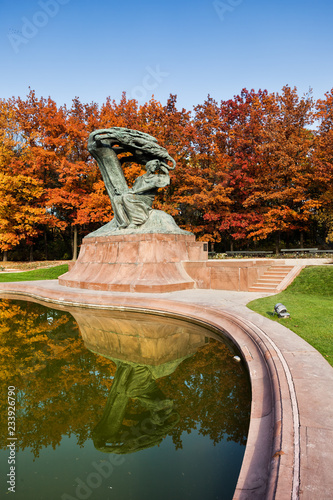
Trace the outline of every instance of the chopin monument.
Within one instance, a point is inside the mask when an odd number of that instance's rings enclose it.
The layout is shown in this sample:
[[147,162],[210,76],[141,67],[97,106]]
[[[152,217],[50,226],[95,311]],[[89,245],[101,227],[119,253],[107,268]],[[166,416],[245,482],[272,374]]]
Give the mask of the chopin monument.
[[[169,155],[165,149],[158,145],[157,140],[148,134],[137,131],[115,127],[115,128],[93,132],[89,137],[88,150],[97,161],[114,211],[114,219],[108,224],[92,234],[97,235],[110,234],[125,228],[127,233],[137,231],[148,233],[159,232],[166,233],[172,229],[181,234],[188,234],[178,228],[172,217],[161,211],[152,210],[152,206],[157,190],[170,184],[169,170],[175,168],[175,162]],[[127,185],[122,168],[123,163],[135,162],[145,167],[146,173],[136,179],[131,190]],[[126,153],[131,155],[118,158],[120,153]],[[168,163],[173,163],[170,167]]]
[[[152,135],[138,131],[119,127],[94,131],[89,135],[88,150],[98,163],[107,192],[110,198],[115,217],[108,223],[84,238],[78,259],[69,272],[59,278],[59,283],[66,286],[99,290],[150,292],[148,291],[162,292],[194,288],[196,283],[185,271],[182,262],[207,260],[207,251],[202,243],[195,243],[195,235],[179,228],[171,216],[160,210],[154,210],[152,206],[157,190],[170,184],[169,170],[175,170],[176,162]],[[146,172],[135,180],[132,189],[128,187],[122,168],[123,164],[132,162],[142,165]]]

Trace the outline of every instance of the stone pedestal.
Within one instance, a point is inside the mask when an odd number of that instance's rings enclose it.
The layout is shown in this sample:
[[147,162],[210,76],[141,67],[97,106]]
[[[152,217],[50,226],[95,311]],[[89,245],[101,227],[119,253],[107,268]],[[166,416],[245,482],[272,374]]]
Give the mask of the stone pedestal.
[[191,234],[173,234],[148,233],[144,234],[132,234],[91,237],[84,238],[78,259],[69,272],[59,277],[59,284],[70,287],[107,291],[130,292],[165,292],[196,288],[195,280],[189,276],[185,270],[183,262],[200,261],[206,261],[208,257],[208,251],[203,247],[208,245],[194,240],[195,236]]
[[158,379],[158,366],[166,364],[172,364],[180,360],[193,355],[199,347],[205,345],[208,332],[196,324],[191,324],[163,316],[125,311],[103,310],[72,308],[70,312],[74,317],[79,327],[85,346],[93,352],[111,359],[123,360],[128,363],[136,363],[156,368],[155,374]]

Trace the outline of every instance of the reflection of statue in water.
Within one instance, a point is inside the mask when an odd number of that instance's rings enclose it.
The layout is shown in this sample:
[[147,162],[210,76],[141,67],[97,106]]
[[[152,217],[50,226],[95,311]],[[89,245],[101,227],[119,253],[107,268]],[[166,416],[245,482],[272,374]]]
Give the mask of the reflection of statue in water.
[[[117,369],[102,419],[94,429],[92,434],[95,447],[99,450],[105,452],[125,454],[134,452],[158,445],[179,420],[179,415],[173,408],[173,401],[165,398],[161,390],[157,387],[151,367],[132,363],[130,364],[117,360]],[[134,409],[128,408],[131,401],[136,405]],[[137,407],[136,402],[140,402],[141,410]],[[172,372],[176,366],[172,364]]]
[[[90,134],[87,148],[97,161],[100,168],[105,185],[113,207],[117,229],[135,228],[145,223],[149,217],[157,190],[170,184],[169,170],[175,169],[175,162],[164,148],[158,145],[155,138],[146,133],[119,127],[109,129],[97,130]],[[123,163],[133,162],[143,165],[147,172],[135,180],[131,190],[127,185],[122,168]],[[173,162],[171,166],[166,162]],[[117,155],[123,155],[119,159]]]

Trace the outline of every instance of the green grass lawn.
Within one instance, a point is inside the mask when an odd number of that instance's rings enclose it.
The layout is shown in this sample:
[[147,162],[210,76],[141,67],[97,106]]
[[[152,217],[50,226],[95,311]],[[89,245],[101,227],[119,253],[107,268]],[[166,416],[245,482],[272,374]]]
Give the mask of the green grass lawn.
[[[252,301],[247,305],[250,309],[262,315],[280,323],[296,333],[319,351],[333,367],[333,266],[312,266],[304,269],[301,273],[287,289],[279,294]],[[282,319],[278,319],[277,315],[273,315],[275,304],[279,302],[283,303],[290,314],[290,318]]]
[[14,272],[12,273],[0,272],[0,282],[13,282],[22,281],[45,280],[54,279],[68,271],[68,264],[62,264],[54,267],[34,270],[30,271],[22,272]]

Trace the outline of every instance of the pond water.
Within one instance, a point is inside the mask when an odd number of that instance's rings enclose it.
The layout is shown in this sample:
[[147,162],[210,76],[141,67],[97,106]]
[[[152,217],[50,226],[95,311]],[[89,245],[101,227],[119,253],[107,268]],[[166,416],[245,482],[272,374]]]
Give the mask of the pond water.
[[116,500],[184,500],[188,499],[223,500],[232,499],[243,458],[249,425],[251,398],[249,378],[243,362],[237,363],[232,357],[241,355],[230,342],[215,339],[212,331],[188,322],[148,314],[74,308],[70,312],[50,308],[31,302],[0,299],[1,398],[0,419],[1,446],[0,451],[1,484],[0,497],[5,498],[15,490],[15,500],[91,499]]

